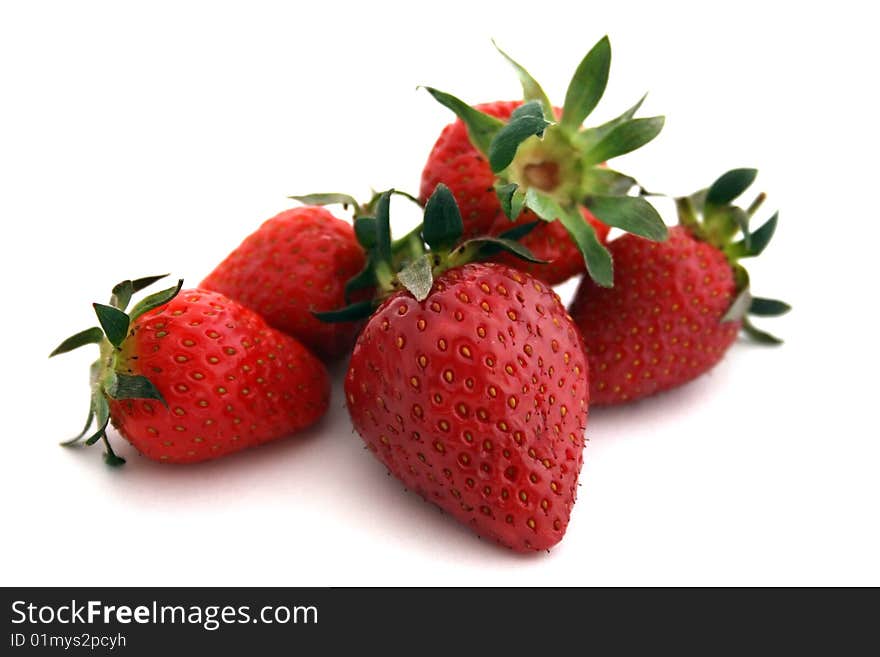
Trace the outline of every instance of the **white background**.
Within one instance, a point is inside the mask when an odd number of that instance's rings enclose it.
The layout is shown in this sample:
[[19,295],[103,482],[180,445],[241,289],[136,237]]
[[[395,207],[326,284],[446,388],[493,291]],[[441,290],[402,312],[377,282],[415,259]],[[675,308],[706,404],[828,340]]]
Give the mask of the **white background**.
[[[0,454],[1,584],[195,585],[879,584],[876,253],[878,238],[877,170],[876,25],[857,2],[815,3],[514,3],[499,3],[231,3],[7,2],[0,9],[0,190],[4,444]],[[682,389],[632,406],[593,412],[579,497],[566,539],[550,553],[521,557],[480,540],[391,479],[352,433],[338,385],[345,365],[338,366],[331,412],[319,427],[303,435],[198,467],[162,467],[136,456],[118,435],[114,442],[130,462],[119,471],[105,468],[98,449],[64,450],[56,443],[78,429],[86,409],[88,353],[46,359],[58,340],[93,323],[90,306],[118,280],[170,270],[193,285],[264,219],[289,206],[288,194],[332,190],[358,194],[393,186],[415,191],[430,145],[451,115],[415,87],[428,83],[474,102],[519,96],[517,79],[491,47],[490,36],[531,69],[557,104],[580,57],[606,32],[615,53],[608,92],[592,120],[606,120],[650,90],[643,115],[666,113],[668,126],[655,143],[617,163],[650,187],[679,195],[705,185],[730,167],[757,166],[772,209],[782,210],[776,241],[751,269],[756,293],[789,299],[795,312],[762,325],[788,338],[784,347],[769,350],[740,341],[713,373]],[[394,206],[400,226],[413,218],[405,205]]]

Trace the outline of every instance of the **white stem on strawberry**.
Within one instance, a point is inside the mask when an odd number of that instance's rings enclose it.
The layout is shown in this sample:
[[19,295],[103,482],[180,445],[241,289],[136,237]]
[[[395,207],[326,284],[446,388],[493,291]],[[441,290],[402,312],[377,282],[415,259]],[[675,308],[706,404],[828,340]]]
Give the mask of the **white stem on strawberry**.
[[[133,295],[166,276],[160,275],[131,280],[127,279],[113,287],[109,305],[97,303],[93,305],[100,326],[88,328],[66,339],[50,353],[50,357],[68,352],[88,344],[98,344],[100,357],[90,366],[90,403],[86,424],[78,435],[60,444],[67,446],[74,445],[84,440],[86,445],[92,445],[101,439],[105,447],[104,459],[108,465],[117,466],[125,463],[124,459],[115,454],[106,434],[110,419],[108,399],[154,399],[167,406],[166,400],[146,376],[128,374],[118,369],[118,357],[123,340],[127,337],[131,323],[141,315],[172,300],[182,288],[183,280],[179,280],[177,285],[148,296],[135,305],[130,312],[125,313]],[[90,433],[94,423],[95,430]]]
[[658,213],[642,194],[643,190],[633,178],[604,166],[607,160],[630,152],[648,143],[658,135],[664,124],[664,117],[634,118],[644,99],[616,118],[594,128],[582,128],[583,123],[597,105],[604,93],[610,68],[611,50],[608,38],[604,37],[591,49],[578,66],[567,89],[560,120],[540,85],[524,68],[503,51],[499,51],[515,69],[521,81],[525,103],[513,111],[506,123],[445,92],[429,87],[425,88],[436,100],[454,112],[466,126],[471,143],[487,160],[496,180],[495,189],[504,212],[513,222],[525,208],[547,222],[560,221],[580,250],[590,276],[600,285],[607,287],[613,285],[613,270],[610,255],[591,225],[583,220],[580,207],[586,207],[604,224],[659,242],[667,238],[666,228]]

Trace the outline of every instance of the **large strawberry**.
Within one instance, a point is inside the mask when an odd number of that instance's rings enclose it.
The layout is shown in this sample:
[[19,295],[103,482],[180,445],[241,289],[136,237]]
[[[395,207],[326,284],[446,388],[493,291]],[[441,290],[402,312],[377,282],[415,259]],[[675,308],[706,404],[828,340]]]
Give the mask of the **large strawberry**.
[[571,305],[572,316],[583,334],[590,364],[592,403],[601,405],[628,402],[686,383],[710,369],[723,357],[741,329],[760,342],[779,343],[776,338],[755,328],[745,313],[768,316],[785,313],[790,307],[780,301],[751,297],[747,272],[737,261],[761,254],[775,231],[778,214],[752,233],[748,222],[764,198],[762,193],[746,211],[730,203],[747,189],[757,173],[752,169],[737,169],[722,175],[709,189],[677,201],[681,224],[671,229],[668,241],[659,244],[628,234],[609,243],[615,265],[615,286],[611,289],[603,288],[584,278]]
[[512,221],[519,224],[543,220],[550,224],[540,225],[522,242],[547,265],[523,265],[530,272],[555,285],[586,269],[600,285],[612,285],[611,259],[603,244],[610,225],[656,240],[665,238],[665,228],[654,208],[641,197],[628,196],[638,186],[633,178],[605,167],[605,161],[638,148],[652,140],[662,128],[663,118],[634,119],[641,101],[620,116],[598,127],[582,129],[581,125],[600,100],[606,86],[610,62],[610,44],[605,37],[586,55],[571,80],[562,110],[553,107],[539,84],[517,63],[502,52],[520,75],[526,102],[497,102],[471,107],[451,95],[429,88],[431,95],[458,115],[458,120],[445,128],[432,150],[422,174],[421,196],[424,201],[441,181],[451,189],[461,207],[466,236],[500,233],[510,228]]
[[352,346],[357,327],[354,323],[325,324],[313,317],[313,311],[327,311],[342,307],[346,302],[344,291],[345,282],[362,270],[365,263],[364,251],[356,240],[351,224],[336,217],[322,207],[304,206],[285,211],[266,221],[239,246],[202,281],[200,287],[220,292],[259,313],[273,327],[291,335],[325,358],[336,358],[347,352]]
[[[564,535],[575,499],[588,411],[588,383],[586,359],[578,332],[553,290],[528,274],[498,263],[464,263],[480,249],[502,247],[529,258],[528,251],[503,239],[471,239],[445,255],[461,236],[461,218],[449,190],[440,185],[427,203],[423,233],[432,251],[412,261],[389,286],[390,293],[358,337],[345,382],[346,399],[353,424],[371,451],[406,485],[482,535],[518,551],[541,550],[555,545]],[[386,241],[385,252],[388,256],[387,204],[381,204],[376,218],[377,242]]]
[[[187,463],[208,460],[291,434],[317,421],[326,411],[329,399],[329,378],[323,365],[297,340],[269,327],[257,313],[218,293],[202,289],[180,291],[183,283],[147,297],[126,313],[132,294],[161,277],[125,281],[115,287],[110,305],[93,304],[101,327],[93,327],[68,338],[52,352],[52,356],[95,342],[100,348],[100,356],[91,369],[91,403],[87,423],[81,434],[67,443],[104,441],[107,461],[114,466],[125,462],[113,452],[106,434],[109,422],[146,457],[162,462]],[[97,426],[87,439],[93,421]]]

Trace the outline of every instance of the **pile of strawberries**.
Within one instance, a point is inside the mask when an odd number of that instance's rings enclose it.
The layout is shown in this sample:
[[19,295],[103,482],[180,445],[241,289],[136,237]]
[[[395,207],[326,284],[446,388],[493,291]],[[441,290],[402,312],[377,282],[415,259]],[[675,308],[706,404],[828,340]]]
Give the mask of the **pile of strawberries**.
[[[578,65],[561,108],[553,106],[538,83],[507,54],[522,83],[525,100],[472,106],[432,87],[426,90],[458,117],[442,131],[425,164],[418,198],[391,189],[362,203],[342,193],[294,197],[303,204],[267,220],[192,290],[181,283],[131,304],[133,296],[162,277],[125,280],[114,287],[108,304],[94,303],[98,323],[59,344],[52,356],[95,343],[101,352],[91,369],[91,401],[85,429],[67,444],[103,442],[108,464],[122,464],[107,438],[110,423],[148,459],[179,464],[208,460],[292,434],[318,421],[327,410],[331,389],[325,362],[350,356],[344,388],[351,421],[369,449],[404,484],[489,539],[518,551],[545,550],[563,539],[575,501],[590,405],[623,404],[684,384],[715,366],[742,331],[763,343],[779,341],[753,326],[748,315],[773,316],[790,309],[784,302],[752,296],[742,259],[760,255],[776,229],[776,215],[754,230],[750,221],[765,198],[761,193],[745,208],[733,204],[756,178],[754,169],[734,169],[693,195],[675,199],[680,225],[667,229],[639,182],[605,163],[650,142],[662,129],[663,117],[635,118],[641,101],[613,120],[592,128],[582,126],[603,95],[609,73],[610,45],[603,37]],[[406,235],[392,239],[389,206],[393,194],[401,194],[424,208],[423,224]],[[576,275],[583,278],[568,311],[552,287]],[[353,223],[339,219],[321,206],[336,203],[353,210]],[[609,242],[612,227],[624,233]]]

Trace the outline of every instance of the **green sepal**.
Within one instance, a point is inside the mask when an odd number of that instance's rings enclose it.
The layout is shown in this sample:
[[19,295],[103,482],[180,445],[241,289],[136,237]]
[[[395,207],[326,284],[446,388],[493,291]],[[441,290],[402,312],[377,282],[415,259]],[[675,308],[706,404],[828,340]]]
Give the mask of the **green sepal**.
[[759,256],[765,249],[774,235],[778,222],[778,211],[757,230],[751,232],[748,246],[745,239],[736,242],[728,246],[724,251],[730,259],[735,261],[742,258]]
[[614,170],[602,167],[588,167],[582,175],[581,189],[587,194],[609,196],[623,196],[639,184],[636,179]]
[[601,141],[609,132],[620,124],[628,122],[632,120],[648,95],[646,93],[630,108],[620,115],[598,126],[581,130],[573,138],[575,143],[582,152],[588,150]]
[[344,296],[346,303],[350,303],[352,295],[356,292],[372,287],[376,286],[376,279],[370,255],[368,256],[365,266],[359,273],[348,280],[344,287]]
[[665,117],[660,116],[648,118],[634,119],[616,125],[594,145],[584,153],[582,160],[585,165],[590,166],[598,164],[633,151],[652,141],[661,131],[665,122]]
[[130,318],[127,314],[115,307],[94,302],[93,307],[98,318],[100,324],[109,342],[114,346],[118,348],[126,337],[130,324]]
[[60,443],[61,446],[70,446],[75,444],[84,438],[90,427],[95,416],[94,405],[90,403],[88,416],[82,431],[77,435],[67,440]]
[[318,312],[313,310],[312,315],[321,321],[327,323],[338,323],[355,321],[369,317],[374,311],[374,301],[361,301],[347,306],[338,310]]
[[160,280],[168,276],[168,274],[162,275],[155,275],[132,280],[129,279],[122,281],[113,287],[110,301],[110,305],[125,311],[133,295]]
[[356,238],[365,251],[371,250],[376,245],[376,217],[364,216],[356,219],[353,225]]
[[133,282],[130,280],[124,280],[113,287],[110,301],[110,305],[124,312],[128,305],[134,292]]
[[758,297],[753,297],[748,312],[756,316],[773,317],[784,315],[791,310],[791,306],[787,303],[780,300]]
[[306,205],[322,206],[339,204],[346,208],[351,207],[356,209],[360,208],[358,201],[351,195],[339,193],[315,193],[311,194],[289,196],[288,198],[298,201]]
[[425,88],[433,98],[452,111],[462,120],[466,127],[472,144],[484,155],[488,154],[490,144],[493,137],[505,125],[502,121],[478,110],[468,105],[463,101],[449,94],[430,87]]
[[504,51],[492,39],[492,44],[496,49],[508,62],[515,70],[520,80],[523,91],[524,100],[529,101],[533,100],[538,101],[543,109],[545,116],[553,116],[553,107],[548,97],[540,85],[531,75],[527,70],[512,58]]
[[545,118],[539,101],[529,101],[512,112],[510,119],[495,135],[489,145],[488,155],[490,167],[494,173],[499,173],[508,167],[513,160],[520,144],[531,137],[543,135],[545,129],[550,123]]
[[736,321],[743,321],[750,308],[752,298],[749,287],[747,286],[740,290],[737,296],[721,319],[721,323]]
[[509,240],[518,241],[533,231],[542,221],[533,221],[528,223],[517,225],[499,234],[497,237]]
[[[502,252],[507,252],[525,261],[538,264],[546,264],[549,262],[539,258],[532,253],[532,251],[522,244],[512,239],[499,236],[484,236],[465,241],[461,246],[463,249],[474,246],[478,247],[480,256],[485,257],[489,257]],[[530,231],[534,226],[534,222],[528,225]]]
[[627,232],[655,241],[664,241],[668,235],[668,230],[660,215],[648,201],[641,197],[619,196],[595,196],[587,199],[585,204],[592,213],[601,221],[610,226],[619,228]]
[[433,276],[432,272],[433,258],[430,254],[426,254],[411,262],[398,273],[397,278],[400,283],[420,302],[425,300],[430,293],[433,283]]
[[142,315],[163,305],[175,298],[182,288],[183,284],[183,279],[179,279],[177,285],[155,293],[144,298],[134,306],[129,314],[132,322]]
[[703,224],[706,240],[717,247],[723,249],[738,232],[742,232],[742,242],[746,249],[750,249],[751,237],[749,230],[749,216],[743,209],[735,206],[728,205],[724,206],[707,206],[704,211],[704,217]]
[[516,183],[503,184],[499,183],[495,185],[495,190],[501,206],[505,214],[511,221],[515,221],[523,209],[525,200],[525,194]]
[[422,234],[429,247],[435,251],[446,251],[456,244],[463,234],[463,223],[459,208],[452,193],[446,185],[440,183],[436,187],[425,206]]
[[116,372],[110,385],[106,386],[106,391],[109,396],[117,400],[130,399],[151,399],[158,400],[167,408],[168,404],[164,397],[147,377],[140,375],[131,375],[119,372]]
[[88,344],[96,344],[100,343],[104,336],[104,332],[98,327],[91,327],[80,332],[66,339],[53,350],[49,356],[50,358],[73,350]]
[[92,445],[104,436],[106,430],[109,423],[109,405],[102,392],[98,391],[93,397],[93,404],[96,420],[98,427],[97,431],[84,441],[86,445]]
[[566,92],[561,123],[563,127],[573,131],[577,130],[587,117],[594,109],[603,95],[607,84],[610,67],[611,55],[611,49],[609,40],[606,35],[591,49],[578,66],[570,82]]
[[390,265],[392,261],[391,239],[390,216],[390,198],[393,191],[392,189],[381,194],[376,204],[375,229],[375,249],[379,262]]
[[577,208],[563,209],[556,200],[531,188],[526,192],[526,205],[542,219],[549,222],[559,220],[575,241],[583,257],[589,274],[596,283],[604,287],[611,287],[613,283],[613,265],[610,253],[599,241],[594,229],[583,217]]
[[743,319],[742,325],[742,329],[749,338],[760,344],[769,345],[779,345],[783,343],[783,340],[774,335],[755,327],[747,317]]
[[741,168],[728,171],[721,176],[709,187],[705,200],[706,206],[721,206],[729,204],[743,193],[754,181],[758,173],[756,169],[748,168]]

